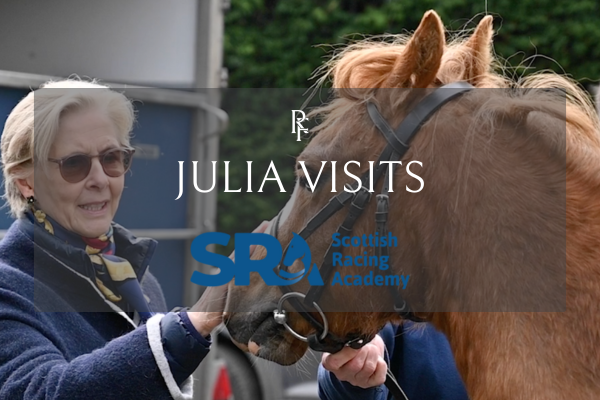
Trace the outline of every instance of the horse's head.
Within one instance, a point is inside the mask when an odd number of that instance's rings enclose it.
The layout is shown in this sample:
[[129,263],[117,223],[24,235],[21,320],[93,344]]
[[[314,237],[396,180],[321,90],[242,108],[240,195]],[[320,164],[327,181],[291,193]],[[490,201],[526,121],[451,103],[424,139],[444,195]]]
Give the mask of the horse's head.
[[[538,261],[546,267],[565,257],[563,247],[550,245],[561,233],[564,245],[565,175],[564,121],[563,133],[531,115],[541,110],[541,104],[520,99],[512,100],[506,95],[495,98],[487,92],[473,91],[446,104],[421,126],[393,176],[387,229],[397,238],[398,245],[390,249],[390,270],[410,277],[410,281],[419,283],[403,288],[402,295],[419,311],[447,311],[481,304],[495,295],[485,289],[491,283],[507,286],[512,270]],[[446,44],[443,26],[436,12],[428,11],[412,37],[399,37],[392,43],[365,43],[351,46],[334,58],[329,70],[337,96],[331,103],[314,112],[323,119],[317,133],[298,158],[296,187],[293,196],[293,207],[279,223],[278,238],[284,248],[296,239],[298,233],[347,185],[357,184],[353,176],[368,176],[370,163],[376,160],[389,144],[370,118],[366,103],[373,103],[390,126],[396,128],[433,89],[452,82],[465,81],[478,88],[508,87],[508,81],[492,72],[492,17],[484,17],[469,38]],[[273,312],[282,296],[281,288],[266,286],[259,276],[252,276],[250,287],[233,286],[229,294],[228,309],[253,312],[229,312],[226,318],[231,337],[241,346],[262,357],[284,364],[294,363],[305,353],[307,343],[297,340],[273,319]],[[342,340],[371,337],[388,321],[401,321],[400,315],[388,306],[395,301],[389,291],[375,285],[365,286],[331,285],[332,276],[328,276],[317,301],[327,316],[329,331]],[[334,235],[348,219],[349,203],[330,216],[306,239],[314,263],[321,267]],[[377,194],[383,192],[384,176],[373,185],[373,194],[353,226],[352,236],[368,237],[376,232]],[[308,336],[316,329],[287,304],[289,326],[300,335]],[[289,252],[285,262],[289,276],[300,276],[311,268],[300,258],[305,252]],[[344,258],[372,257],[379,250],[363,245],[339,248]],[[549,106],[545,112],[555,119],[565,119],[565,102],[561,108]],[[302,279],[292,286],[295,292],[308,293],[309,280]],[[562,214],[557,223],[540,220],[540,210],[550,218]],[[416,159],[423,165],[412,164],[412,175],[405,164]],[[518,200],[525,187],[533,193]],[[264,258],[264,249],[258,249],[254,258]],[[358,269],[357,265],[345,268],[346,275]],[[311,314],[319,321],[322,316],[312,308]],[[413,175],[418,175],[424,184],[416,195],[420,183]],[[554,93],[548,92],[548,104],[552,104]],[[513,168],[524,159],[528,164]],[[364,311],[346,314],[338,311]]]

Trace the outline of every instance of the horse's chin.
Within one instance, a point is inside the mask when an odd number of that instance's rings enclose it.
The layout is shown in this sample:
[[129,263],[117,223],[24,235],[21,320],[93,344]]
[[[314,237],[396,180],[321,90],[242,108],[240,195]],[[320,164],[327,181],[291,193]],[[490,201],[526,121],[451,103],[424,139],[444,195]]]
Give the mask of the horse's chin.
[[226,316],[226,325],[234,344],[240,349],[251,353],[261,358],[283,365],[290,365],[295,363],[303,356],[307,349],[307,344],[294,339],[286,332],[283,326],[275,322],[271,313],[234,313]]

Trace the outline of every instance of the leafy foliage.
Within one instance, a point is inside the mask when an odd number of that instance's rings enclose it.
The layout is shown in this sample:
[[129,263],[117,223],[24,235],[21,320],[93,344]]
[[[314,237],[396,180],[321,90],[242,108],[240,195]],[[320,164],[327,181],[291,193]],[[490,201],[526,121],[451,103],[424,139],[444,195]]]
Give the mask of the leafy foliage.
[[[234,0],[226,18],[225,47],[225,63],[230,73],[230,87],[306,87],[310,76],[327,52],[316,44],[344,44],[361,37],[355,34],[374,35],[412,31],[416,28],[424,12],[430,9],[436,10],[449,30],[471,29],[484,14],[486,0],[476,3],[466,0],[422,0],[418,1],[381,0]],[[495,44],[496,52],[514,67],[529,57],[539,54],[533,65],[538,69],[551,69],[558,72],[567,71],[579,80],[598,80],[600,75],[600,4],[597,0],[488,0],[487,12],[495,17],[494,26],[496,31]]]

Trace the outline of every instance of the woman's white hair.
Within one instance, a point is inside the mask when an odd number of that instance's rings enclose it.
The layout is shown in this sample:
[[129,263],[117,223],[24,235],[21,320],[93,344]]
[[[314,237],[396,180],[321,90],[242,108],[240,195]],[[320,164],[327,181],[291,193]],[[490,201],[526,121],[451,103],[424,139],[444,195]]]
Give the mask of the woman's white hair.
[[35,159],[35,168],[45,169],[50,151],[59,129],[61,119],[66,113],[90,107],[96,107],[107,112],[118,133],[118,140],[123,147],[130,147],[130,135],[135,118],[133,104],[124,95],[94,81],[88,82],[75,79],[47,82],[37,90],[31,92],[17,104],[8,117],[1,138],[1,153],[5,190],[4,198],[14,217],[18,218],[27,210],[27,203],[16,184],[16,180],[29,177],[33,172]]

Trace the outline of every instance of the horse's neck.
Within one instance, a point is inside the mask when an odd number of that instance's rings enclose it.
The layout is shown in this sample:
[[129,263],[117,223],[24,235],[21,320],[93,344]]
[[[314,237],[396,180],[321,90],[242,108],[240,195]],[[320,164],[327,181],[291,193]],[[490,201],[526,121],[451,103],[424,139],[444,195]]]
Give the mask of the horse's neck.
[[[425,182],[424,191],[414,194],[404,193],[396,198],[400,203],[390,216],[391,230],[400,236],[400,247],[392,254],[395,271],[411,274],[409,295],[418,298],[417,304],[426,311],[559,311],[562,299],[555,294],[564,293],[566,225],[566,198],[564,157],[551,139],[561,132],[541,134],[516,122],[500,120],[484,130],[474,130],[464,110],[461,117],[449,122],[442,119],[429,125],[414,141],[416,159],[423,160],[422,176]],[[411,182],[401,175],[397,187],[402,188]]]
[[[435,291],[446,294],[441,299],[460,299],[459,289],[495,297],[494,279],[502,279],[502,274],[525,280],[537,277],[543,282],[557,272],[566,261],[566,270],[561,279],[566,281],[566,287],[557,292],[565,299],[567,312],[549,313],[431,313],[431,322],[448,336],[460,372],[471,393],[493,395],[500,399],[518,398],[529,399],[596,398],[600,377],[600,359],[596,342],[600,336],[600,314],[597,306],[600,302],[600,189],[600,145],[570,131],[567,140],[565,241],[551,249],[561,231],[538,222],[548,222],[553,208],[544,208],[536,215],[530,210],[507,227],[508,220],[499,219],[502,224],[489,224],[487,230],[480,224],[473,224],[473,235],[466,234],[458,221],[452,224],[451,218],[443,219],[440,235],[430,232],[420,232],[421,237],[430,239],[435,244],[423,246],[421,259],[428,261],[430,282]],[[537,293],[533,298],[541,306],[546,298]],[[556,194],[549,190],[547,198],[561,200]],[[491,220],[506,213],[490,212]],[[519,245],[519,241],[529,239],[526,246]],[[537,190],[534,182],[529,182],[533,191]],[[486,288],[486,273],[491,277]],[[499,209],[507,211],[503,204],[498,204]],[[471,220],[482,215],[470,215]],[[517,262],[522,251],[522,263]],[[544,290],[534,285],[531,289]],[[548,228],[556,235],[549,235]]]

